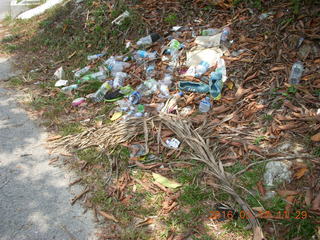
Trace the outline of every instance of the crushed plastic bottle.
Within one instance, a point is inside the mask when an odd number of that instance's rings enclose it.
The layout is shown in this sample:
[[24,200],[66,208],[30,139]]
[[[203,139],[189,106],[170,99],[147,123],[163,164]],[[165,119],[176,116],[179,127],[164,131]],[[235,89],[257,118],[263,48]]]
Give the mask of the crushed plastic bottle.
[[127,77],[128,79],[128,74],[123,72],[117,72],[116,74],[115,72],[115,77],[113,82],[113,86],[112,84],[113,88],[123,87],[122,86],[124,85],[124,81]]
[[304,70],[303,63],[300,61],[298,61],[294,63],[292,67],[289,79],[289,83],[292,85],[296,85],[299,84],[302,74]]
[[201,31],[201,35],[204,36],[212,36],[219,33],[220,32],[219,29],[211,28],[207,28],[209,29],[205,29]]
[[141,95],[138,91],[134,91],[130,96],[129,99],[130,103],[135,105],[139,103],[141,99]]
[[105,53],[101,53],[99,54],[91,55],[87,56],[87,60],[89,61],[97,59],[102,57],[106,54]]
[[77,80],[78,85],[79,84],[92,80],[105,80],[107,76],[106,75],[104,72],[100,71],[95,73],[94,73],[83,76],[81,79]]
[[221,39],[222,42],[226,42],[228,39],[229,35],[231,31],[232,30],[228,27],[224,27],[226,28],[223,28],[222,32]]
[[210,98],[208,97],[204,98],[206,99],[201,100],[199,106],[199,110],[200,112],[205,113],[209,111],[211,107]]
[[222,77],[222,82],[225,82],[227,79],[226,67],[225,60],[223,58],[219,58],[218,62],[217,60],[217,65],[216,72],[217,72],[221,73]]
[[179,99],[183,96],[183,92],[178,92],[180,93],[177,93],[167,100],[166,104],[165,105],[161,110],[161,112],[166,113],[171,113],[175,110],[177,109],[177,103]]
[[128,112],[130,109],[131,103],[126,99],[121,99],[123,100],[118,100],[117,103],[121,111]]
[[173,60],[177,59],[178,57],[179,50],[181,49],[181,44],[178,40],[174,39],[173,38],[170,42],[169,46],[169,50],[171,57],[172,55]]
[[113,88],[110,85],[109,81],[104,82],[101,86],[92,96],[93,101],[97,102],[101,102],[104,98],[105,94],[110,90]]
[[79,70],[74,73],[75,78],[78,78],[82,75],[89,71],[91,68],[90,66],[87,66]]
[[141,38],[137,41],[137,45],[149,45],[153,43],[154,42],[155,42],[160,39],[160,35],[156,33],[151,33],[151,34],[145,37]]
[[155,76],[156,73],[155,68],[155,64],[151,64],[151,65],[146,66],[145,70],[147,79]]
[[152,79],[149,79],[143,83],[139,85],[136,89],[142,96],[148,96],[152,94],[157,91],[158,86],[158,82],[155,79],[151,78]]
[[222,73],[217,71],[211,73],[210,75],[209,86],[209,90],[210,94],[213,98],[215,100],[219,100],[221,97],[221,93],[223,85],[222,77]]
[[147,59],[149,60],[152,60],[156,58],[157,53],[156,51],[152,52],[151,53],[144,50],[139,50],[134,53],[134,59],[139,62],[143,62],[142,61]]
[[104,65],[107,65],[108,70],[111,71],[112,75],[114,75],[118,72],[122,72],[125,69],[129,67],[130,67],[130,63],[119,61],[113,56],[112,56],[104,62]]

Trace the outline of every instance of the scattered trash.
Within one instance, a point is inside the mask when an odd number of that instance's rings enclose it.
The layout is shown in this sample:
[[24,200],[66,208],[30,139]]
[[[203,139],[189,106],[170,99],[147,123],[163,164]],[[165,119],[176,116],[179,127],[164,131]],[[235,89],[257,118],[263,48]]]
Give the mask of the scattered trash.
[[221,40],[222,42],[226,42],[227,41],[231,31],[232,30],[228,27],[224,27],[226,28],[223,28],[221,36]]
[[58,68],[55,72],[54,75],[58,80],[65,79],[65,74],[63,68],[64,67],[62,67]]
[[166,140],[166,144],[167,144],[169,148],[178,149],[179,145],[180,145],[180,141],[175,138],[170,138]]
[[115,77],[113,83],[113,88],[118,88],[123,86],[124,85],[124,81],[127,77],[128,79],[128,74],[123,72],[117,72],[115,75]]
[[270,187],[274,186],[276,183],[280,183],[284,181],[289,182],[291,181],[292,173],[290,170],[290,168],[291,164],[283,162],[277,161],[271,161],[266,164],[266,169],[264,175],[264,181],[267,186]]
[[274,14],[274,12],[266,12],[268,13],[263,13],[259,15],[259,19],[262,20],[263,20]]
[[180,115],[184,117],[189,116],[192,112],[192,108],[189,106],[182,108],[180,112]]
[[61,91],[67,93],[71,93],[73,89],[74,91],[76,89],[80,86],[78,84],[75,84],[61,88]]
[[174,181],[170,180],[167,178],[161,175],[156,173],[152,173],[153,179],[154,177],[155,182],[159,183],[164,186],[170,188],[174,189],[182,186],[183,185]]
[[130,16],[130,13],[127,11],[124,12],[115,19],[112,21],[112,24],[120,25],[125,18]]
[[130,146],[129,147],[130,151],[131,150],[130,156],[131,158],[136,157],[144,156],[146,153],[144,145],[140,144],[134,144]]
[[112,121],[114,121],[122,117],[123,113],[121,112],[115,112],[110,119]]
[[112,89],[112,88],[109,81],[106,81],[106,82],[102,84],[100,88],[93,94],[92,99],[96,102],[101,102],[104,98],[107,92]]
[[62,87],[67,85],[68,84],[68,80],[59,80],[55,83],[55,87]]
[[153,43],[154,42],[155,42],[161,38],[159,34],[155,33],[153,33],[149,35],[138,40],[137,45],[149,45]]
[[85,98],[81,97],[79,98],[78,98],[74,100],[73,99],[72,106],[77,107],[75,106],[80,106],[82,104],[86,101]]
[[206,99],[201,100],[199,106],[199,110],[200,112],[205,113],[209,111],[211,107],[210,98],[208,97],[204,98]]
[[102,57],[107,53],[102,53],[98,54],[92,55],[87,56],[87,60],[89,61],[97,59]]
[[93,80],[105,80],[107,76],[106,75],[104,72],[100,71],[99,72],[95,72],[95,73],[88,74],[84,76],[78,80],[77,81],[78,84],[81,84],[88,81]]
[[222,37],[222,33],[218,33],[218,34],[211,36],[199,36],[195,39],[195,43],[203,47],[207,48],[216,47],[220,45],[220,41]]
[[299,84],[303,71],[303,65],[301,61],[298,61],[294,63],[292,67],[289,79],[289,83],[292,85],[296,85]]
[[75,78],[78,78],[82,75],[89,71],[91,67],[89,66],[87,66],[77,71],[76,70],[74,74]]
[[211,28],[207,29],[202,30],[201,35],[204,36],[212,36],[217,34],[221,31],[219,29]]
[[135,91],[130,95],[129,100],[132,104],[137,104],[139,103],[141,98],[141,94],[137,91]]

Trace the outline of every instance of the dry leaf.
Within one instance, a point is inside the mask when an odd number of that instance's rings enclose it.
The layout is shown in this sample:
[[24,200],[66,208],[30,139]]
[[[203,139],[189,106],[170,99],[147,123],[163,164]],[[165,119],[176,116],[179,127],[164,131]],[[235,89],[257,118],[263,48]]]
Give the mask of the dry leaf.
[[311,137],[311,140],[315,142],[319,142],[320,140],[320,132],[316,134]]
[[118,223],[119,222],[114,216],[103,211],[99,211],[101,210],[97,211],[99,212],[99,214],[106,218],[106,219],[111,220]]
[[277,190],[277,193],[281,196],[285,198],[288,196],[296,195],[300,192],[297,191],[289,190]]
[[303,177],[308,170],[306,167],[304,167],[299,169],[297,170],[299,171],[295,172],[294,177],[295,179],[299,179]]
[[308,207],[309,205],[310,207],[311,203],[313,196],[311,189],[309,189],[306,191],[305,198],[305,203]]
[[286,199],[287,203],[288,202],[285,208],[285,210],[289,213],[293,204],[295,197],[296,196],[287,196]]
[[183,185],[172,180],[170,180],[167,178],[161,175],[156,173],[152,173],[152,175],[154,179],[157,183],[159,183],[164,186],[170,188],[176,188],[181,186]]
[[257,186],[258,190],[261,195],[261,196],[265,196],[266,192],[264,187],[262,181],[259,181],[257,184]]
[[318,194],[314,200],[313,199],[312,206],[312,210],[315,210],[320,211],[320,193],[318,193]]
[[54,135],[56,136],[52,136],[47,139],[47,141],[52,141],[62,138],[62,136],[60,135]]

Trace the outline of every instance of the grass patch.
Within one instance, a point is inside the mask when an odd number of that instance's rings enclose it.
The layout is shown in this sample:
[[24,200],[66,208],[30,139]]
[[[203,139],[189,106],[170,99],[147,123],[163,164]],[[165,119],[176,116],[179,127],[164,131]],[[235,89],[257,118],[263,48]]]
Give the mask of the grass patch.
[[24,82],[22,78],[18,77],[12,77],[9,79],[9,83],[10,87],[18,87],[24,85]]
[[83,129],[80,124],[81,123],[67,123],[65,124],[59,125],[59,131],[62,136],[65,136],[73,134],[79,133],[83,131]]
[[206,189],[199,187],[201,186],[192,185],[188,185],[184,187],[183,188],[182,193],[179,199],[182,204],[186,205],[195,205],[204,200],[205,200],[209,199],[212,195],[212,193]]

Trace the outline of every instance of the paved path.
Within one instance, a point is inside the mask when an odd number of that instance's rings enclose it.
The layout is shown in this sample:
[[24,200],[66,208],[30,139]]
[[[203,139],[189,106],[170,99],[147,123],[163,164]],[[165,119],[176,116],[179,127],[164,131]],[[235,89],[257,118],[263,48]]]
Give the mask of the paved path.
[[[49,165],[49,161],[54,157],[49,155],[47,150],[43,146],[47,137],[45,132],[29,119],[26,113],[16,104],[16,95],[14,91],[4,89],[0,87],[0,240],[80,240],[95,239],[93,234],[94,226],[91,213],[89,212],[84,215],[83,210],[77,203],[73,206],[70,205],[70,201],[73,197],[69,190],[68,185],[70,178],[69,174],[60,168]],[[7,59],[2,58],[0,62],[0,83],[10,75],[12,70],[10,63]],[[73,191],[79,192],[79,187],[73,187]]]
[[0,21],[8,15],[10,11],[10,1],[12,0],[0,0]]

